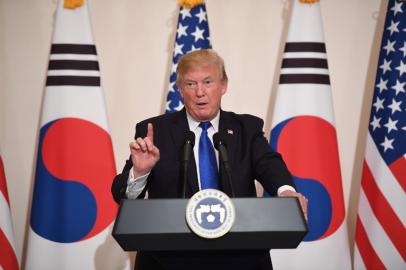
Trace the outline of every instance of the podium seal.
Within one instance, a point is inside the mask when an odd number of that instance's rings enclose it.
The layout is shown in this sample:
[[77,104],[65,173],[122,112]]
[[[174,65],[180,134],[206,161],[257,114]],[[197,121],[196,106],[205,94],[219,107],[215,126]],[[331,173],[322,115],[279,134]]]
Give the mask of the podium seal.
[[224,192],[214,189],[204,189],[194,194],[189,201],[186,208],[186,221],[191,231],[201,237],[211,239],[220,237],[227,233],[231,228],[235,220],[235,208],[230,198]]

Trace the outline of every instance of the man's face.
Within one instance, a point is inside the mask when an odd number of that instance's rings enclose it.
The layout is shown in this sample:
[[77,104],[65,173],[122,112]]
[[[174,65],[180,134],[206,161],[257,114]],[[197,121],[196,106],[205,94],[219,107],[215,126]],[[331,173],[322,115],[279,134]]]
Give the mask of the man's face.
[[181,96],[183,97],[185,106],[188,112],[195,120],[200,122],[205,121],[209,121],[213,119],[219,111],[221,104],[221,98],[227,89],[227,80],[221,80],[221,77],[215,65],[210,65],[206,67],[196,67],[187,72],[183,77],[183,82],[179,87]]

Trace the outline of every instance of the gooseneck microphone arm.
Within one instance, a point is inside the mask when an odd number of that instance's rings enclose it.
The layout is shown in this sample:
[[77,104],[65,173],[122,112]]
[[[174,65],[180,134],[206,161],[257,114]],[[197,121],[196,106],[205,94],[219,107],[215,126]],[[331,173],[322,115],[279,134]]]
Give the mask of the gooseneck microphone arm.
[[231,193],[231,197],[235,197],[234,189],[231,175],[231,171],[228,159],[227,151],[226,146],[222,137],[219,133],[215,133],[213,136],[213,140],[215,148],[219,151],[219,154],[220,160],[224,166],[229,184]]
[[186,187],[188,171],[188,164],[192,154],[195,141],[195,135],[192,131],[188,131],[186,135],[185,144],[184,142],[182,157],[182,170],[181,168],[182,176],[182,189],[181,193],[183,198],[186,198]]

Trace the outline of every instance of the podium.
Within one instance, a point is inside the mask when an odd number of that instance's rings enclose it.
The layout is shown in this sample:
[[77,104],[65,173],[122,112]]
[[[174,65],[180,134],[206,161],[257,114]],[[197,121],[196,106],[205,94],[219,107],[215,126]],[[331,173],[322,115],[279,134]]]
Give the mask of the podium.
[[120,206],[118,216],[115,222],[112,234],[124,251],[165,251],[188,250],[230,250],[283,249],[296,248],[303,239],[308,230],[306,223],[297,198],[290,197],[276,198],[232,198],[235,208],[235,221],[230,231],[222,237],[214,239],[207,239],[199,237],[190,230],[186,222],[185,213],[188,199],[138,199],[134,200],[122,199]]

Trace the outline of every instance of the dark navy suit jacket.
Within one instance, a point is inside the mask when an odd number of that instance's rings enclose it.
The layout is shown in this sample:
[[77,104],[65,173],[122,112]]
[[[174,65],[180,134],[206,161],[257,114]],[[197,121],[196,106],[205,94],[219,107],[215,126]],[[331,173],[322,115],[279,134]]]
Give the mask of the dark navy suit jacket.
[[[263,120],[251,115],[240,115],[232,112],[220,111],[219,131],[223,136],[227,149],[235,197],[256,197],[256,191],[254,179],[258,180],[263,186],[266,191],[272,195],[276,195],[277,189],[283,185],[294,185],[290,174],[280,155],[271,148],[263,133]],[[163,115],[148,119],[137,124],[135,138],[146,136],[148,123],[152,123],[154,127],[154,143],[160,150],[160,159],[151,171],[144,191],[138,196],[142,199],[148,190],[148,198],[177,198],[181,197],[182,180],[181,171],[182,152],[186,134],[189,130],[185,109],[181,111]],[[137,252],[136,270],[153,269],[205,269],[209,270],[220,269],[272,269],[269,253],[269,250],[249,251],[242,250],[238,251],[216,251],[198,252],[194,251],[172,252]],[[115,200],[119,203],[125,196],[129,171],[132,167],[132,161],[129,157],[121,174],[117,175],[113,182],[112,193]],[[186,190],[186,196],[190,197],[199,190],[196,165],[193,157],[189,163]],[[227,179],[224,168],[220,164],[220,189],[231,196],[230,184]]]

